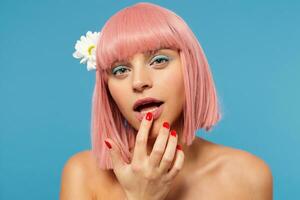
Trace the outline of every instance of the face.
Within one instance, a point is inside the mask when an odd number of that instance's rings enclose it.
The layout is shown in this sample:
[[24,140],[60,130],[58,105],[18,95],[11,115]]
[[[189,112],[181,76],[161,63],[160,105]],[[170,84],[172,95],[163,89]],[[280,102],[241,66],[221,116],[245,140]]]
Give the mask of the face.
[[139,112],[134,110],[133,107],[136,101],[147,97],[151,97],[163,102],[161,106],[162,110],[158,118],[154,119],[148,138],[156,138],[162,125],[162,123],[166,121],[170,123],[171,128],[177,127],[176,120],[179,119],[183,109],[184,97],[184,86],[181,61],[177,50],[167,49],[162,49],[152,52],[138,53],[133,56],[126,62],[120,62],[114,63],[108,75],[108,88],[111,95],[123,116],[127,119],[128,123],[138,131],[141,121],[136,117],[137,113],[143,114],[143,111],[151,110],[150,106],[145,108]]

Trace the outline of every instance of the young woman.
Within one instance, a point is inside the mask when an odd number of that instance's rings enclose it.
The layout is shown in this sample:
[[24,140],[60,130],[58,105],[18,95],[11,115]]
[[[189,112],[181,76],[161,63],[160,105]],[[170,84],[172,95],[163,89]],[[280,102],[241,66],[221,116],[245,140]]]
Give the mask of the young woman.
[[265,200],[272,199],[272,175],[267,164],[259,158],[247,152],[217,144],[195,136],[196,130],[203,128],[208,132],[221,118],[221,114],[213,78],[203,51],[198,41],[184,20],[173,12],[154,4],[146,3],[139,3],[119,11],[109,19],[101,30],[96,49],[96,80],[93,97],[92,120],[92,149],[77,153],[68,160],[63,170],[60,196],[61,200],[91,199],[116,200],[124,199],[133,200],[147,200],[240,199]]

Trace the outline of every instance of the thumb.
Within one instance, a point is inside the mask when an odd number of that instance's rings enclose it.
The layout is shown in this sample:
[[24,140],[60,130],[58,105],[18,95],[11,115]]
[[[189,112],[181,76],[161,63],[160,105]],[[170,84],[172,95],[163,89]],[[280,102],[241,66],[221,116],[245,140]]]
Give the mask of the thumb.
[[109,150],[110,155],[112,160],[114,170],[115,169],[119,169],[123,167],[126,163],[124,162],[122,157],[121,154],[121,153],[118,147],[111,139],[107,138],[108,139],[104,139],[106,140],[104,141],[106,145]]

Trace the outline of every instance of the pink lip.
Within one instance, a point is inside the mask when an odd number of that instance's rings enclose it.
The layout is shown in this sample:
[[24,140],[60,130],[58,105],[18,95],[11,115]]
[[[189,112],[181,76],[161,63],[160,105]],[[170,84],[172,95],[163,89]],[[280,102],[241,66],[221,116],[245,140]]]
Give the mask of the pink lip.
[[145,97],[147,98],[140,99],[135,102],[133,106],[133,110],[134,110],[140,105],[145,103],[154,102],[162,102],[160,100],[150,97]]
[[[161,114],[162,113],[164,104],[161,104],[156,110],[152,112],[153,116],[153,120],[157,119]],[[135,111],[135,115],[138,120],[141,121],[143,120],[144,116],[144,115],[147,113],[143,114],[140,112]]]

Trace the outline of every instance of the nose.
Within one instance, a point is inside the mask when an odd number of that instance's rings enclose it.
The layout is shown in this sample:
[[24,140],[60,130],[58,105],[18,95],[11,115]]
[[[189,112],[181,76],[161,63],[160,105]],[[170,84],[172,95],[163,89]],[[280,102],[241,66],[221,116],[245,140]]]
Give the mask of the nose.
[[145,89],[153,87],[152,86],[151,76],[146,66],[142,65],[135,67],[133,71],[132,83],[132,87],[134,92],[143,92]]

